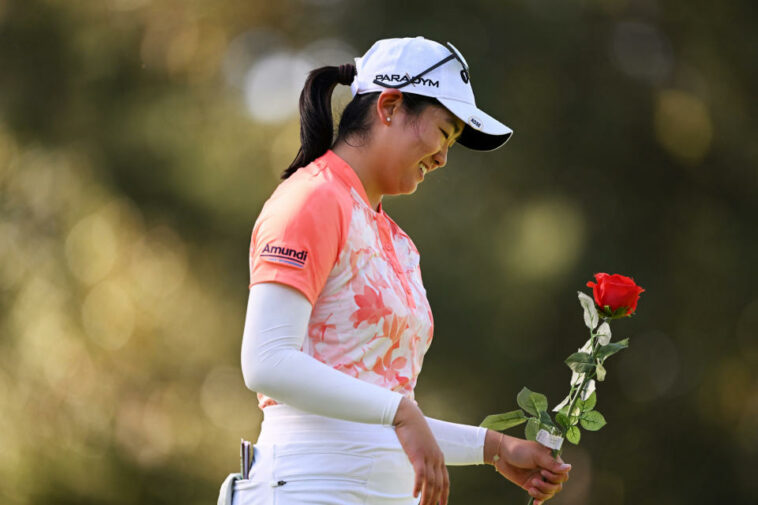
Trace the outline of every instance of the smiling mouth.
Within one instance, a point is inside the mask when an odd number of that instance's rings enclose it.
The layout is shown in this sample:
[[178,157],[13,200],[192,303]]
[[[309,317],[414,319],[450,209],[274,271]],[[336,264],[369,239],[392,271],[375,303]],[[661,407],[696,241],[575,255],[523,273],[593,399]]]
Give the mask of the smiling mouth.
[[425,176],[428,171],[428,168],[423,163],[419,163],[419,168],[422,174],[422,177]]

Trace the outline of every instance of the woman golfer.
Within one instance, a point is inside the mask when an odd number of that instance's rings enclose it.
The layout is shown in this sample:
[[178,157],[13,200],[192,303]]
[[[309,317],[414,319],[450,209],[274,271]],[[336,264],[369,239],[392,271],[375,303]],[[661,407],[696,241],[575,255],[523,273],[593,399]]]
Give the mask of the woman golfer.
[[[448,149],[455,143],[486,152],[506,143],[512,131],[476,107],[466,62],[453,46],[418,37],[380,40],[353,66],[323,67],[309,73],[300,101],[302,147],[255,223],[250,250],[250,292],[241,353],[243,375],[248,388],[257,392],[264,417],[249,478],[234,483],[234,505],[367,505],[447,504],[449,483],[446,465],[493,464],[499,473],[529,492],[538,504],[556,494],[568,477],[569,466],[551,458],[547,447],[478,427],[455,424],[425,417],[412,398],[424,355],[432,340],[433,322],[419,267],[419,254],[410,238],[382,209],[383,194],[412,194],[424,177],[446,164]],[[330,98],[336,84],[350,85],[354,97],[343,112],[334,142]]]

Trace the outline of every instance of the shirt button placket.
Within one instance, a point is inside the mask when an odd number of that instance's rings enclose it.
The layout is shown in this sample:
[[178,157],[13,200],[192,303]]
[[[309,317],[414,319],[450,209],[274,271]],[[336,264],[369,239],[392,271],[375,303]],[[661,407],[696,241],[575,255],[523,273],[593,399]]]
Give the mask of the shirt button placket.
[[376,218],[379,230],[380,239],[386,254],[386,257],[399,279],[406,294],[406,301],[409,308],[415,309],[416,305],[414,300],[404,272],[400,265],[396,255],[388,225],[385,219],[377,214]]

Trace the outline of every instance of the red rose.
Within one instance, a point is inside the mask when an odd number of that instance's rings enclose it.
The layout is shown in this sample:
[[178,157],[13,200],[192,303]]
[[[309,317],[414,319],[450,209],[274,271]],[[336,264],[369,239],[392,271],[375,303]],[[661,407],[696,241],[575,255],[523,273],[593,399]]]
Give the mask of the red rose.
[[593,288],[594,299],[600,311],[609,317],[618,317],[631,316],[636,309],[638,300],[640,295],[644,289],[636,285],[632,278],[617,274],[610,275],[605,273],[596,273],[594,276],[597,283],[591,281],[587,283],[587,286]]

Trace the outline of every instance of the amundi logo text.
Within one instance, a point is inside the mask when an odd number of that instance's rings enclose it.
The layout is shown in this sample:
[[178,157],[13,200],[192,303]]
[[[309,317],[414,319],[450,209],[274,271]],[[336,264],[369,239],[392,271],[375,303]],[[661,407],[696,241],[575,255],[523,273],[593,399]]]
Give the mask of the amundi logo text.
[[282,246],[278,246],[268,243],[261,252],[260,256],[268,261],[283,263],[300,268],[304,267],[309,253],[305,250],[299,250]]

